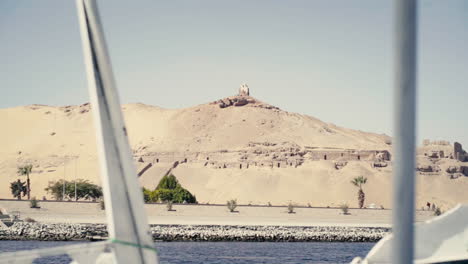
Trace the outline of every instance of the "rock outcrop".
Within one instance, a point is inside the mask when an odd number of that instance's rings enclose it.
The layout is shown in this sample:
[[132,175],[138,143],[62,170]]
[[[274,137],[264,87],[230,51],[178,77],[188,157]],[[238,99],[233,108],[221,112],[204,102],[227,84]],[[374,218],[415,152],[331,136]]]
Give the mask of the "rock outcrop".
[[437,166],[433,165],[423,165],[421,164],[417,166],[417,171],[424,172],[439,172],[440,170],[441,169]]
[[458,173],[464,175],[464,176],[468,176],[468,166],[449,166],[446,170],[447,173],[452,174]]
[[249,88],[246,84],[242,84],[240,88],[239,87],[239,91],[238,95],[224,98],[214,102],[211,104],[216,104],[221,108],[226,108],[232,106],[238,107],[248,105],[250,106],[263,108],[270,109],[278,109],[280,108],[276,107],[263,103],[256,99],[250,96],[250,93]]
[[461,144],[457,142],[455,142],[454,145],[454,151],[453,155],[455,159],[460,161],[463,162],[468,161],[468,154],[463,149]]
[[220,108],[224,108],[232,106],[243,106],[249,104],[254,104],[258,102],[253,98],[248,96],[232,96],[234,97],[229,97],[222,99],[219,100],[215,102],[214,103],[218,104]]

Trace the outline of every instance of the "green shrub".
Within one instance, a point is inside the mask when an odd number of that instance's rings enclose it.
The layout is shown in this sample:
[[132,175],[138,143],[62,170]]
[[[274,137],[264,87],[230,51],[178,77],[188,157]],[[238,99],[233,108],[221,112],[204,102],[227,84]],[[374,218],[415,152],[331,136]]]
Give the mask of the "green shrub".
[[19,200],[21,200],[21,197],[24,197],[27,193],[27,189],[26,182],[21,182],[19,178],[17,181],[14,181],[10,183],[10,187],[12,195]]
[[143,189],[143,195],[146,202],[156,202],[160,201],[165,202],[170,201],[173,203],[197,203],[196,197],[187,190],[181,186],[175,176],[171,174],[172,175],[164,176],[159,182],[157,187],[154,191],[150,191],[144,188]]
[[30,200],[30,208],[40,208],[38,200],[34,197]]
[[153,191],[151,191],[150,194],[150,202],[158,202],[159,200],[159,192],[155,190]]
[[169,189],[158,189],[156,190],[154,195],[158,197],[160,201],[164,202],[169,201],[173,201],[173,197],[174,191]]
[[235,210],[237,206],[237,201],[236,199],[232,199],[228,201],[227,202],[227,206],[230,212],[235,212]]
[[184,203],[184,201],[187,203],[196,203],[196,197],[193,195],[187,190],[183,188],[180,185],[174,189],[173,194],[173,201],[176,203]]
[[156,190],[161,189],[174,189],[180,185],[176,177],[172,174],[163,177],[158,184],[156,188]]
[[29,217],[26,217],[24,220],[24,222],[33,223],[37,221]]
[[151,197],[152,191],[149,190],[143,187],[142,190],[144,201],[146,203],[152,202],[151,199]]
[[348,204],[345,203],[340,205],[340,209],[341,209],[343,214],[346,215],[350,214],[349,212],[349,208]]

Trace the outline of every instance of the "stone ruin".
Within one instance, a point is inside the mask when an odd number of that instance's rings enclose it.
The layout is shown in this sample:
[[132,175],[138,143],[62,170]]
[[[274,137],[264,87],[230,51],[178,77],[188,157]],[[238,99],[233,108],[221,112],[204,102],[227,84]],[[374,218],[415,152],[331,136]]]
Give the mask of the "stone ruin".
[[441,140],[432,141],[426,138],[423,142],[423,146],[428,148],[425,148],[423,154],[429,158],[433,159],[437,159],[448,158],[457,160],[463,162],[468,162],[468,153],[463,149],[461,144],[455,141],[451,150],[449,141]]
[[463,149],[461,144],[457,142],[455,142],[454,145],[454,150],[453,154],[454,158],[455,159],[462,162],[468,161],[468,154]]
[[239,92],[238,96],[250,96],[249,88],[247,84],[243,83],[243,85],[242,83],[239,89]]
[[423,142],[423,146],[436,145],[442,146],[446,146],[450,145],[450,142],[445,140],[436,140],[432,141],[428,139],[424,139]]
[[329,149],[326,148],[302,147],[292,142],[283,142],[279,143],[265,142],[250,142],[246,149],[233,151],[223,150],[207,152],[186,152],[182,153],[174,152],[150,152],[134,151],[134,157],[139,169],[138,175],[140,176],[148,170],[152,165],[164,166],[168,168],[174,168],[174,162],[177,162],[176,166],[188,164],[215,169],[246,169],[258,167],[271,168],[296,168],[303,165],[306,162],[326,160],[334,164],[335,169],[339,170],[346,166],[350,161],[362,161],[368,163],[374,168],[380,168],[387,167],[388,163],[391,159],[390,153],[386,150]]
[[279,108],[262,102],[250,96],[250,94],[249,87],[245,83],[240,86],[238,95],[228,97],[215,101],[209,104],[216,104],[221,108],[227,108],[232,106],[236,107],[240,107],[248,105],[248,106],[261,108],[274,110],[279,112]]
[[[293,142],[249,142],[245,149],[235,150],[223,150],[200,152],[147,152],[143,147],[133,151],[135,161],[138,165],[138,176],[141,176],[153,166],[163,167],[167,170],[166,174],[179,165],[184,166],[189,164],[194,166],[217,169],[238,169],[242,170],[256,168],[273,168],[277,169],[288,168],[296,168],[310,162],[317,161],[326,161],[333,165],[336,170],[341,170],[351,162],[361,161],[368,164],[376,170],[381,170],[391,166],[391,153],[387,150],[371,150],[349,149],[332,148],[309,146],[300,146]],[[468,160],[468,153],[462,149],[461,144],[456,142],[453,147],[454,152],[447,156],[448,149],[444,151],[425,150],[431,163],[418,164],[416,170],[421,175],[434,175],[446,172],[451,179],[468,175],[468,168],[467,164],[452,165],[448,167],[436,165],[434,158],[447,158],[456,159],[463,162]]]
[[437,159],[448,158],[451,156],[446,156],[444,151],[442,150],[428,150],[424,152],[424,156],[425,156],[432,159]]

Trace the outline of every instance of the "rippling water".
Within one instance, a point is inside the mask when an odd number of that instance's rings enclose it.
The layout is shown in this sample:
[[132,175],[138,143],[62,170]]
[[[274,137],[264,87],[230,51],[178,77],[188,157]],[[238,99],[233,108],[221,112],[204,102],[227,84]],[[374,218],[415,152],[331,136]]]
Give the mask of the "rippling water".
[[[161,264],[196,264],[200,263],[239,264],[251,264],[272,263],[276,264],[315,263],[348,263],[356,256],[365,256],[375,243],[345,243],[335,242],[331,243],[323,242],[308,242],[304,243],[294,242],[277,242],[273,243],[265,242],[156,242],[156,246],[158,250]],[[78,243],[89,243],[87,242],[57,242],[35,241],[0,241],[0,252],[4,252],[67,245]],[[36,264],[55,264],[68,263],[72,260],[65,255],[56,257],[39,259],[34,262]]]

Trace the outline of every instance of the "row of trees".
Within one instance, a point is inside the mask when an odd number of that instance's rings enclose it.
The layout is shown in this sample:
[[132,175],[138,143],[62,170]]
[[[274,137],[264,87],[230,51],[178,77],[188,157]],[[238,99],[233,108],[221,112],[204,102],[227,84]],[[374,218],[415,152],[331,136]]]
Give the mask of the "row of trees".
[[[143,194],[145,202],[160,202],[187,203],[197,203],[196,197],[187,190],[183,188],[174,175],[170,174],[163,177],[160,181],[155,190],[149,190],[143,187]],[[85,199],[96,199],[102,197],[102,188],[86,180],[80,179],[76,181],[67,181],[62,179],[55,182],[50,182],[48,186],[45,190],[52,195],[55,199],[60,200],[76,198],[76,200]],[[22,182],[20,179],[10,183],[10,187],[12,195],[19,200],[25,196],[30,200],[31,187],[29,174],[31,174],[33,166],[29,164],[18,167],[17,172],[19,176],[26,176],[26,182]],[[351,183],[358,188],[358,200],[359,208],[363,208],[365,199],[365,194],[361,186],[367,183],[367,177],[360,176],[353,179]]]
[[44,189],[57,200],[65,200],[74,199],[77,201],[81,199],[86,200],[94,200],[99,198],[103,196],[102,188],[95,184],[91,183],[87,180],[79,179],[75,181],[67,181],[62,179],[54,182],[49,182],[49,186]]
[[[102,197],[102,188],[95,184],[93,184],[86,180],[80,179],[73,181],[67,181],[62,179],[54,182],[49,182],[49,186],[44,189],[57,200],[75,199],[77,201],[81,199],[88,200],[94,200]],[[10,183],[10,187],[13,197],[19,200],[28,194],[27,182],[22,182],[19,178],[18,180]]]
[[[75,181],[69,181],[61,180],[54,182],[50,182],[48,187],[44,189],[52,195],[55,199],[60,200],[67,198],[69,199],[73,197],[77,200],[82,199],[94,199],[102,197],[102,189],[98,186],[89,182],[88,180],[79,179]],[[22,197],[27,196],[27,200],[31,200],[31,188],[30,175],[32,172],[33,164],[24,164],[26,165],[19,166],[16,173],[20,176],[26,176],[26,181],[24,182],[19,179],[10,183],[10,188],[12,195],[20,201]]]
[[[88,180],[79,179],[75,181],[69,181],[62,179],[61,180],[50,182],[45,189],[48,193],[52,195],[55,200],[64,200],[75,199],[76,201],[84,199],[85,200],[93,200],[101,198],[103,195],[101,187],[88,181]],[[162,177],[155,190],[143,189],[143,194],[145,202],[160,202],[183,203],[197,203],[196,197],[186,189],[181,186],[176,177],[172,174]],[[12,195],[19,200],[23,197],[27,195],[30,201],[30,184],[29,175],[32,170],[32,165],[27,165],[18,168],[18,174],[27,176],[27,181],[23,182],[19,179],[10,183],[10,187]]]
[[[73,197],[77,200],[84,199],[96,199],[102,196],[102,191],[101,187],[91,183],[87,180],[79,179],[75,181],[65,181],[64,179],[54,182],[49,182],[49,186],[44,189],[49,193],[57,200],[70,199]],[[19,167],[18,166],[17,173],[20,176],[26,176],[26,181],[24,182],[19,179],[10,183],[10,188],[12,195],[20,201],[22,197],[27,196],[27,200],[31,200],[31,188],[30,175],[32,172],[33,164],[27,164]]]

